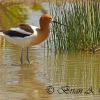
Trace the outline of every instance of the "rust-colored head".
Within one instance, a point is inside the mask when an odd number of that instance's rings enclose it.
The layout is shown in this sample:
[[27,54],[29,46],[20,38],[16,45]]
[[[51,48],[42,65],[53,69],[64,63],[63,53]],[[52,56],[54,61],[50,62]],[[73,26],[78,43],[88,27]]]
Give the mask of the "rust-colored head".
[[48,37],[49,33],[49,23],[51,22],[52,18],[49,14],[46,13],[44,14],[40,17],[39,23],[40,21],[40,29],[37,29],[38,34],[39,33],[37,37],[35,38],[33,38],[31,45],[35,45],[40,43],[46,39]]
[[45,28],[43,27],[47,28],[48,27],[50,22],[51,22],[52,18],[52,16],[51,16],[47,13],[43,14],[40,18],[40,28]]

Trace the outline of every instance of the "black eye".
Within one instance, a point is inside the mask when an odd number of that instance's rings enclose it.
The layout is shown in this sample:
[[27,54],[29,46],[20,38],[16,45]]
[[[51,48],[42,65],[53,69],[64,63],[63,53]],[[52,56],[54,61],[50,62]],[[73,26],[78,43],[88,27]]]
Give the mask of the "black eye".
[[52,18],[49,18],[49,20],[52,20]]

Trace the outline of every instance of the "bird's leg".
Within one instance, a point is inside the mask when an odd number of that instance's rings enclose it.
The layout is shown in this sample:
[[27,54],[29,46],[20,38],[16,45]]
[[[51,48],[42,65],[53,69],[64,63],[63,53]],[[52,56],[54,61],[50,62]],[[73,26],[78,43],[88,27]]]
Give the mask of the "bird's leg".
[[21,64],[23,64],[23,48],[21,49],[20,60]]
[[28,52],[29,52],[29,48],[27,46],[27,60],[30,65],[29,55]]

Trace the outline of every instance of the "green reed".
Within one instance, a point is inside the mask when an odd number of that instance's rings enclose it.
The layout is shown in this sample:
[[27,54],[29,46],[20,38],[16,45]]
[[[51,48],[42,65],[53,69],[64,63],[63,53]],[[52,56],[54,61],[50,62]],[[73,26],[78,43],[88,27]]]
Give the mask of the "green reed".
[[10,2],[8,3],[2,3],[4,4],[0,3],[0,29],[6,29],[11,27],[12,26],[18,25],[19,23],[23,22],[27,19],[27,15],[25,11],[27,10],[26,6],[24,4],[18,3],[19,4]]
[[76,2],[70,3],[68,3],[64,1],[58,4],[57,2],[55,3],[51,3],[50,1],[50,10],[53,17],[52,30],[50,38],[48,39],[48,43],[49,47],[54,47],[56,51],[57,50],[64,50],[68,51],[75,50],[93,50],[93,51],[100,46],[100,18],[99,20],[100,14],[100,4],[99,0],[89,0],[85,2],[82,0],[76,0]]

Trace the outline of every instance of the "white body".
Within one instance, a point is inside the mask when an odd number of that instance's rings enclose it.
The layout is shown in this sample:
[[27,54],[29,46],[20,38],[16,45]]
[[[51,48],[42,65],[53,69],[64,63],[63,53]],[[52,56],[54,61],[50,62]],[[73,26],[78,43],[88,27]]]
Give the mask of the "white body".
[[[8,42],[12,43],[23,48],[26,47],[28,47],[31,43],[33,39],[34,41],[34,37],[35,39],[38,35],[38,32],[36,30],[38,27],[30,25],[31,27],[34,31],[34,33],[29,36],[23,37],[24,38],[20,37],[11,37],[7,35],[3,34],[3,32],[0,32],[0,35],[4,36]],[[27,34],[31,34],[30,33],[23,30],[19,28],[12,28],[9,30],[17,30],[15,31],[19,32]]]

